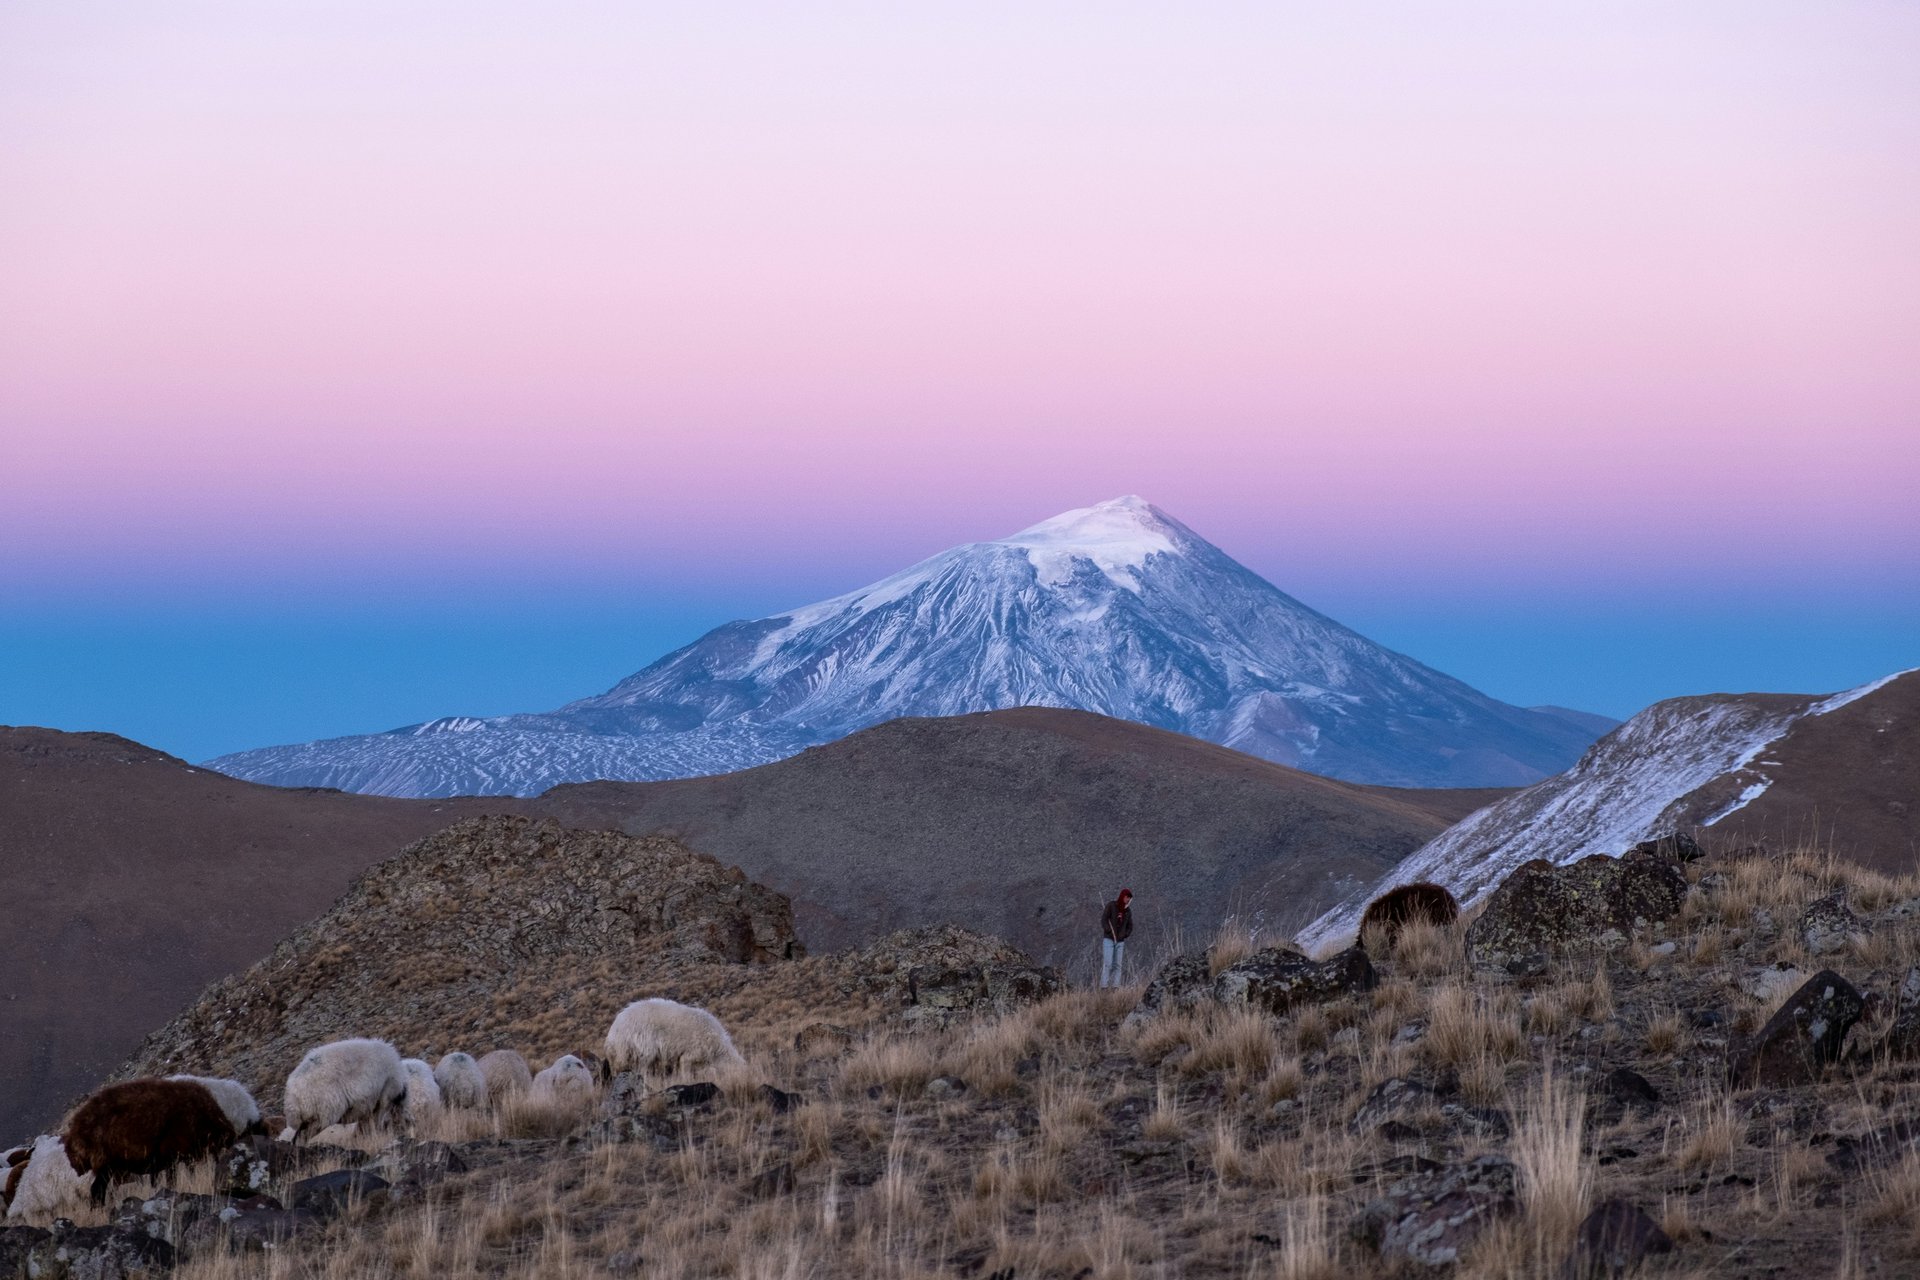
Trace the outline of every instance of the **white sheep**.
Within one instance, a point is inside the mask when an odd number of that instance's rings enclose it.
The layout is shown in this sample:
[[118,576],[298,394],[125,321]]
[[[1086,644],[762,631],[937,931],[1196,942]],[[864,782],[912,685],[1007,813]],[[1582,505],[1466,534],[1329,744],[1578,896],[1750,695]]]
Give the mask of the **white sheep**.
[[477,1063],[485,1079],[489,1101],[497,1105],[513,1094],[523,1091],[531,1086],[532,1076],[527,1060],[518,1052],[510,1049],[497,1049],[482,1056]]
[[405,1109],[409,1118],[416,1119],[441,1109],[443,1105],[442,1095],[432,1069],[424,1060],[412,1058],[402,1060],[402,1067],[406,1074],[407,1082]]
[[531,1096],[537,1102],[549,1105],[566,1104],[584,1104],[594,1096],[596,1084],[593,1072],[581,1058],[571,1054],[560,1057],[534,1077],[531,1088]]
[[299,1141],[332,1125],[357,1123],[363,1130],[390,1119],[403,1105],[407,1090],[406,1076],[397,1050],[387,1041],[371,1039],[348,1039],[319,1046],[309,1051],[288,1078],[285,1091],[285,1129],[281,1139]]
[[27,1161],[9,1171],[6,1183],[10,1197],[6,1213],[8,1219],[17,1220],[29,1217],[49,1217],[85,1204],[90,1179],[74,1171],[61,1137],[49,1135],[36,1138]]
[[253,1133],[263,1133],[262,1116],[256,1101],[243,1085],[232,1079],[206,1077],[187,1074],[175,1074],[167,1079],[197,1083],[206,1088],[227,1118],[237,1135],[244,1136]]
[[440,1090],[443,1105],[450,1109],[463,1108],[484,1108],[488,1101],[487,1081],[474,1058],[465,1052],[455,1051],[442,1056],[432,1072]]
[[662,998],[648,998],[631,1003],[616,1016],[605,1041],[610,1070],[617,1072],[636,1070],[646,1074],[672,1075],[677,1072],[704,1073],[717,1066],[743,1064],[743,1059],[721,1022],[707,1010]]

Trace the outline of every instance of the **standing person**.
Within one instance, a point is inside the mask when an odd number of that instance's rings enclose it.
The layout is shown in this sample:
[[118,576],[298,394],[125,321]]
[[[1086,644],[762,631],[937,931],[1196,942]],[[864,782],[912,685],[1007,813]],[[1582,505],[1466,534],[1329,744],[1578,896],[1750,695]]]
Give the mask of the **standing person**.
[[1122,986],[1125,943],[1133,929],[1130,906],[1132,895],[1130,888],[1122,888],[1115,900],[1105,905],[1102,918],[1102,966],[1099,987],[1104,988]]

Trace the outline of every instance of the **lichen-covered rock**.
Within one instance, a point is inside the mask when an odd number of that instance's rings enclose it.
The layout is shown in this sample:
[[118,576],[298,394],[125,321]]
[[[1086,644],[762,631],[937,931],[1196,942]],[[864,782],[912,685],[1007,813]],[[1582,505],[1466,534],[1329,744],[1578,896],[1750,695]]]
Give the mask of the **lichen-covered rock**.
[[1059,971],[1036,964],[1029,955],[1004,940],[950,925],[899,931],[868,946],[860,954],[861,983],[898,1008],[897,1020],[915,1029],[941,1029],[962,1018],[1005,1013],[1036,1003],[1065,987]]
[[1738,1087],[1785,1088],[1817,1082],[1827,1065],[1839,1059],[1848,1032],[1864,1011],[1864,1002],[1858,991],[1844,978],[1828,969],[1815,974],[1781,1006],[1760,1032],[1735,1051],[1730,1062],[1730,1075]]
[[29,1261],[35,1249],[51,1239],[51,1233],[46,1229],[28,1226],[0,1226],[0,1276],[8,1280],[29,1275]]
[[1124,1021],[1122,1026],[1134,1026],[1160,1014],[1196,1007],[1212,1000],[1213,978],[1208,957],[1204,952],[1188,952],[1166,961],[1144,991],[1140,1000]]
[[1410,1123],[1426,1110],[1437,1112],[1445,1096],[1433,1087],[1410,1079],[1393,1077],[1376,1086],[1356,1109],[1348,1123],[1349,1132],[1359,1135],[1370,1134],[1389,1122]]
[[1895,997],[1895,1013],[1889,1030],[1883,1042],[1883,1051],[1894,1058],[1911,1058],[1920,1055],[1920,966],[1909,969]]
[[1354,1239],[1378,1251],[1383,1259],[1437,1268],[1454,1265],[1471,1242],[1498,1219],[1518,1212],[1516,1167],[1506,1159],[1484,1155],[1465,1163],[1422,1172],[1392,1183],[1350,1220],[1349,1231]]
[[1803,943],[1813,956],[1826,956],[1845,951],[1869,935],[1870,929],[1847,907],[1845,893],[1835,893],[1811,903],[1802,914],[1798,923],[1798,931]]
[[1561,1272],[1561,1280],[1613,1280],[1635,1274],[1647,1257],[1673,1252],[1674,1243],[1664,1230],[1640,1209],[1626,1201],[1614,1199],[1601,1203],[1583,1220],[1576,1232],[1575,1241]]
[[1638,931],[1677,915],[1688,891],[1687,881],[1669,860],[1635,851],[1619,859],[1596,854],[1564,867],[1538,858],[1517,867],[1490,897],[1483,911],[1467,932],[1467,950],[1473,964],[1520,973],[1541,973],[1553,958],[1575,952],[1623,947]]
[[48,1232],[40,1233],[26,1246],[24,1268],[14,1273],[40,1280],[129,1280],[166,1275],[172,1271],[176,1257],[173,1246],[141,1229],[117,1226],[78,1227],[66,1219],[58,1219]]
[[352,1170],[338,1170],[301,1180],[289,1189],[291,1207],[323,1219],[335,1217],[352,1203],[376,1207],[384,1204],[391,1184],[385,1179],[369,1171],[356,1169]]
[[1695,862],[1705,856],[1705,851],[1689,833],[1682,831],[1676,831],[1667,835],[1637,843],[1630,852],[1645,854],[1684,864]]
[[1371,990],[1377,983],[1376,973],[1364,951],[1355,946],[1325,961],[1315,961],[1290,949],[1277,947],[1260,950],[1220,972],[1213,981],[1213,999],[1226,1006],[1245,1005],[1279,1016],[1303,1005],[1317,1004]]

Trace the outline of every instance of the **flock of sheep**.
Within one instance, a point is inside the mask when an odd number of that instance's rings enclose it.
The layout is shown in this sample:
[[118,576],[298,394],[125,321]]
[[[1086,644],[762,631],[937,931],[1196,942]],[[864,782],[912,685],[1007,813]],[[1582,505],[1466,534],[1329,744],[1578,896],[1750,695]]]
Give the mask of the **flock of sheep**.
[[[280,1141],[306,1142],[335,1125],[357,1125],[361,1131],[421,1119],[441,1109],[482,1109],[524,1091],[535,1104],[586,1106],[615,1072],[635,1072],[646,1078],[707,1071],[744,1062],[724,1027],[709,1011],[665,999],[638,1000],[618,1013],[606,1035],[604,1056],[564,1053],[536,1075],[519,1052],[498,1049],[477,1059],[465,1052],[449,1052],[432,1066],[417,1058],[404,1058],[385,1040],[353,1038],[309,1049],[286,1080]],[[246,1087],[234,1080],[177,1074],[104,1085],[74,1109],[59,1135],[46,1135],[4,1154],[6,1177],[0,1192],[9,1219],[48,1215],[78,1200],[88,1177],[92,1203],[103,1206],[112,1181],[153,1176],[220,1151],[243,1136],[267,1133],[260,1109]]]

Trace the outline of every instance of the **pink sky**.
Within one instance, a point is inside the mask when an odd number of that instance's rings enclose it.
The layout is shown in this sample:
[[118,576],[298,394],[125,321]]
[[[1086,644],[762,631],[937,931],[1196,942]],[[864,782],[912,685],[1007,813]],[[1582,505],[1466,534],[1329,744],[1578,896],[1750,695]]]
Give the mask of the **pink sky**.
[[243,578],[265,562],[306,567],[615,564],[688,579],[768,560],[851,586],[920,555],[1123,492],[1141,492],[1288,586],[1287,565],[1478,583],[1845,579],[1912,584],[1920,565],[1920,9],[1908,3],[1377,6],[872,5],[810,11],[699,5],[188,4],[146,7],[26,0],[0,12],[0,584],[144,574]]

